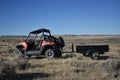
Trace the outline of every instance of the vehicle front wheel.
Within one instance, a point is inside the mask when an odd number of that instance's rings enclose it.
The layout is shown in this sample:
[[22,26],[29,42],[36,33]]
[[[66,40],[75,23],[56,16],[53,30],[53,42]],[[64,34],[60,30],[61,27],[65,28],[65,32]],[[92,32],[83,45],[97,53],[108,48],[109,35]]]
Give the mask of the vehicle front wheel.
[[20,58],[24,57],[23,53],[18,49],[16,49],[14,53],[15,58]]
[[55,53],[52,49],[48,49],[47,51],[46,49],[45,56],[46,57],[50,59],[55,57]]

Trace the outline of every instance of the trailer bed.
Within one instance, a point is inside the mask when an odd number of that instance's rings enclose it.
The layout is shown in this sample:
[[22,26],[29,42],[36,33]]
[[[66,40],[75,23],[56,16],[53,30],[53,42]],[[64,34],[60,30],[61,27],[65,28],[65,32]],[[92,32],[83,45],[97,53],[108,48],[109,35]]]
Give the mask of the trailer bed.
[[100,52],[100,53],[109,52],[109,46],[107,45],[76,45],[76,52],[79,53],[84,53],[90,50],[96,50]]

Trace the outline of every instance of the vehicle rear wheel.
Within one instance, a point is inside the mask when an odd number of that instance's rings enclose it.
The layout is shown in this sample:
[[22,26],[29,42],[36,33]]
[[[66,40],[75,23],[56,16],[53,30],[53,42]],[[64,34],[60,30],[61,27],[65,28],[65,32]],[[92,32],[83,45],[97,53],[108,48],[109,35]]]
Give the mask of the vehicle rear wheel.
[[56,53],[56,57],[58,58],[62,56],[62,52],[59,50],[57,50]]
[[45,56],[46,57],[50,59],[55,57],[55,53],[52,49],[48,49],[47,51],[46,49]]
[[58,40],[61,47],[64,47],[65,45],[64,39],[62,37],[58,37]]
[[98,51],[94,51],[93,53],[92,51],[91,57],[94,61],[95,60],[99,59],[99,55],[100,56]]
[[14,53],[15,58],[20,58],[24,57],[23,53],[18,49],[16,49]]

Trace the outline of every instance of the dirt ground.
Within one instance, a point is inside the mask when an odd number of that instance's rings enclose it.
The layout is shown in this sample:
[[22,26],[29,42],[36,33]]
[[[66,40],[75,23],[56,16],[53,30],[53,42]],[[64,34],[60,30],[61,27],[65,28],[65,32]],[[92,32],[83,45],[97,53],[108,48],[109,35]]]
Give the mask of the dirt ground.
[[[120,35],[110,35],[108,36],[102,35],[62,35],[60,35],[64,38],[66,46],[63,48],[64,52],[61,58],[48,59],[43,56],[37,57],[33,56],[29,59],[27,59],[27,63],[28,61],[29,65],[25,66],[25,69],[19,69],[15,67],[15,72],[13,73],[7,71],[4,75],[3,73],[5,68],[1,67],[0,68],[0,79],[3,80],[120,80]],[[9,61],[9,63],[13,64],[15,61],[18,66],[20,59],[15,59],[12,55],[12,54],[16,48],[15,47],[16,44],[24,40],[25,37],[9,36],[1,36],[0,39],[0,66],[2,66],[2,62]],[[109,52],[103,54],[99,60],[93,60],[88,57],[84,57],[82,54],[78,53],[72,53],[71,51],[71,47],[72,43],[78,44],[81,45],[91,45],[89,44],[96,45],[94,44],[103,45],[109,45]],[[11,65],[10,67],[5,70],[11,70]]]

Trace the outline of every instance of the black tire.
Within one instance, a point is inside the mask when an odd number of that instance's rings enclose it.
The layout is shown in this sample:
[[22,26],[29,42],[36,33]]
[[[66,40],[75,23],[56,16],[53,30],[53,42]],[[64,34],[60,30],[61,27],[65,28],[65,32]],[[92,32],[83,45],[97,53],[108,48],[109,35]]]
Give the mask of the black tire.
[[29,57],[31,57],[31,55],[26,55]]
[[88,52],[83,53],[83,56],[88,57],[89,57],[91,52],[90,51],[86,51]]
[[55,55],[56,55],[57,58],[60,58],[62,56],[62,52],[59,50],[57,50]]
[[64,39],[62,37],[58,37],[58,40],[61,47],[64,47],[65,45]]
[[29,59],[31,56],[32,55],[24,55],[26,56],[24,57]]
[[24,57],[23,53],[20,51],[22,50],[16,49],[14,53],[15,58],[20,58]]
[[46,49],[45,56],[46,57],[50,59],[55,57],[55,53],[52,49],[48,49],[47,51]]
[[98,60],[100,55],[99,56],[99,52],[97,51],[93,51],[91,55],[91,58],[94,60]]

